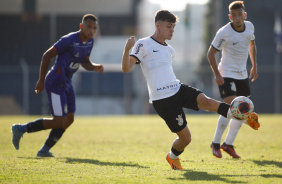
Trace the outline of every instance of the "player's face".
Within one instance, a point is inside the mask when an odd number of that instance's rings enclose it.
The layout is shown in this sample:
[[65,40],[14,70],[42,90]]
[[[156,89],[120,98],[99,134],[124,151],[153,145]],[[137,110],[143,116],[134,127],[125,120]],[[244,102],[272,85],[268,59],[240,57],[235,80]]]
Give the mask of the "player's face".
[[89,39],[93,37],[97,31],[98,27],[97,21],[94,21],[90,19],[85,20],[81,25],[80,23],[81,33],[82,37],[88,40]]
[[237,9],[231,10],[230,15],[229,13],[229,18],[233,26],[238,29],[243,29],[244,27],[244,21],[246,18],[246,12],[241,8],[239,9]]
[[174,29],[176,25],[176,23],[173,23],[165,21],[160,21],[159,24],[159,32],[161,37],[166,40],[171,40],[174,32]]

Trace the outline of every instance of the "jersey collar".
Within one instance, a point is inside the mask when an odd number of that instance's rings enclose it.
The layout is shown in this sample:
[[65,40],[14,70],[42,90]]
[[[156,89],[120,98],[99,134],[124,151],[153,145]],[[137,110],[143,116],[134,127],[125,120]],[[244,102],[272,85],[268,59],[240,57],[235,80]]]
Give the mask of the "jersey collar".
[[233,30],[239,33],[241,33],[245,31],[246,29],[246,24],[244,22],[244,30],[240,31],[237,31],[233,26],[231,22],[230,21],[230,26],[231,26]]
[[153,38],[152,36],[149,37],[158,43],[164,46],[168,46],[167,45],[166,41],[165,43],[161,43]]

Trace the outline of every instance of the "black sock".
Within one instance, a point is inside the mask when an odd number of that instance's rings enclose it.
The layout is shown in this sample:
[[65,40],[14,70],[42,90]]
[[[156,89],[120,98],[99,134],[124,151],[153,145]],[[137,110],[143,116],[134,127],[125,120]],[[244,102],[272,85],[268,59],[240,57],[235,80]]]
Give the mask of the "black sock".
[[28,133],[35,132],[39,131],[44,130],[43,122],[43,118],[39,119],[38,119],[32,122],[29,122],[27,125],[27,131]]
[[228,111],[230,107],[231,106],[226,103],[222,102],[223,103],[220,103],[217,113],[225,117],[226,119],[227,117]]
[[50,148],[52,148],[62,136],[65,131],[66,130],[62,128],[58,128],[56,129],[52,129],[49,135],[49,136],[45,142],[45,145],[49,147]]
[[172,147],[171,149],[172,153],[176,156],[178,156],[184,151],[179,152],[181,151],[178,151]]

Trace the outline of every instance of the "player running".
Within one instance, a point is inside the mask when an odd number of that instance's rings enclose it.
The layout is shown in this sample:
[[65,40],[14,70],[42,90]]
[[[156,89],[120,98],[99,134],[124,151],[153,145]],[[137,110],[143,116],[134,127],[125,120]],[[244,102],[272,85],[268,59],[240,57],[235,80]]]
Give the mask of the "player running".
[[[26,124],[14,124],[12,127],[12,142],[15,148],[18,150],[20,140],[25,132],[30,133],[48,129],[52,129],[47,139],[42,147],[37,154],[38,157],[54,157],[50,150],[58,141],[69,126],[73,123],[75,110],[76,110],[74,90],[72,84],[72,75],[76,72],[80,65],[87,70],[103,73],[103,65],[92,63],[89,58],[94,42],[93,36],[95,35],[98,27],[97,17],[91,14],[87,14],[83,16],[79,31],[70,33],[64,36],[43,54],[40,69],[39,77],[35,89],[36,95],[43,91],[45,84],[45,86],[49,101],[50,109],[53,118],[41,118]],[[47,74],[48,67],[50,63],[51,58],[56,57],[55,65],[51,69]]]
[[[165,41],[170,39],[171,41],[178,18],[173,14],[166,10],[159,10],[155,16],[155,31],[152,36],[139,39],[135,44],[135,37],[133,36],[128,39],[125,45],[122,60],[122,69],[124,73],[130,72],[135,64],[140,64],[147,82],[148,90],[150,99],[150,103],[153,103],[154,108],[161,118],[163,118],[172,132],[176,133],[178,137],[173,142],[171,149],[166,158],[172,169],[177,170],[183,170],[178,156],[183,152],[185,148],[191,141],[191,134],[187,124],[185,115],[182,108],[184,107],[198,111],[199,109],[217,112],[221,115],[227,118],[233,118],[232,117],[228,104],[220,102],[208,97],[198,89],[182,83],[176,78],[172,66],[172,60],[174,53],[174,49]],[[249,119],[248,121],[258,125],[258,120]],[[130,50],[133,47],[131,54],[129,54]]]
[[[216,83],[218,84],[221,97],[229,105],[236,96],[245,96],[250,98],[250,90],[246,65],[249,53],[252,65],[249,77],[253,83],[258,78],[257,69],[257,59],[256,55],[257,51],[255,42],[254,27],[252,23],[245,20],[247,16],[243,1],[234,1],[229,6],[229,16],[230,22],[218,30],[218,31],[208,51],[207,56],[215,77]],[[234,158],[241,158],[235,151],[233,144],[235,139],[242,124],[242,121],[231,119],[228,133],[224,143],[220,146],[222,136],[230,120],[220,115],[218,121],[217,128],[211,146],[212,152],[214,156],[221,158],[222,156],[220,148]],[[222,57],[218,67],[217,64],[215,54],[222,49]],[[256,131],[259,127],[259,124],[253,127]]]

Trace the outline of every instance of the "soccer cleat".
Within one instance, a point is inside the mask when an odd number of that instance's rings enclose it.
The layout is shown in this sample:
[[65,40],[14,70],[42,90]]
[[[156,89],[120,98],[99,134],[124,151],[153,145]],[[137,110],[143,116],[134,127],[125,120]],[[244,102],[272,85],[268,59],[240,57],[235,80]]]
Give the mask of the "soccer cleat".
[[214,156],[218,158],[222,158],[222,156],[220,148],[220,144],[217,144],[212,142],[210,146],[211,146],[212,152]]
[[50,152],[42,152],[38,151],[37,156],[38,157],[54,157],[54,155]]
[[24,132],[22,132],[18,129],[18,125],[19,126],[21,125],[13,124],[12,127],[12,142],[16,150],[17,149],[18,151],[19,147],[20,140],[23,136]]
[[258,130],[258,129],[260,126],[260,124],[258,120],[259,118],[258,119],[258,114],[254,112],[251,112],[246,121],[250,127],[251,127],[256,130]]
[[173,170],[183,170],[182,165],[181,167],[180,159],[179,158],[175,159],[171,159],[169,156],[169,152],[166,158],[167,161],[171,166]]
[[239,159],[240,157],[241,156],[237,155],[234,149],[234,146],[232,145],[228,145],[224,142],[221,146],[220,148],[231,156],[231,157]]

